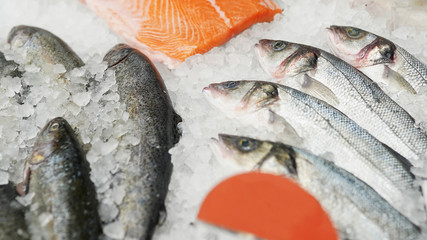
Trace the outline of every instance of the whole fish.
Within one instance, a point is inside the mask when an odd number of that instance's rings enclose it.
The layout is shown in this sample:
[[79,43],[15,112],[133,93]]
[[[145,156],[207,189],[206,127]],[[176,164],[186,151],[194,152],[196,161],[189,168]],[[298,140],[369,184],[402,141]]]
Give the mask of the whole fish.
[[22,72],[18,69],[19,65],[15,62],[11,60],[7,60],[2,52],[0,52],[0,77],[6,76],[15,77],[20,77],[22,76]]
[[[419,213],[421,220],[425,220],[421,193],[414,181],[414,176],[410,171],[410,163],[396,152],[380,142],[344,114],[323,101],[302,92],[289,87],[269,82],[255,81],[231,81],[223,83],[211,84],[205,88],[204,92],[212,103],[220,109],[227,113],[233,111],[240,114],[242,118],[255,112],[273,112],[288,122],[304,140],[301,146],[317,154],[333,153],[333,157],[327,157],[341,167],[350,172],[372,187],[383,197],[406,216],[410,216],[415,207]],[[413,200],[413,204],[406,203]],[[267,120],[263,124],[268,125]]]
[[402,48],[389,40],[364,30],[358,28],[347,26],[331,26],[327,28],[328,42],[333,53],[350,64],[360,69],[375,81],[384,82],[390,86],[397,86],[397,89],[406,91],[412,94],[418,93],[420,88],[427,85],[427,66],[417,59],[412,55]]
[[8,42],[12,49],[22,49],[24,53],[25,59],[27,64],[33,64],[43,69],[47,62],[48,63],[53,65],[58,64],[62,64],[65,68],[67,72],[75,68],[81,67],[85,64],[76,53],[63,41],[60,38],[48,31],[40,28],[30,26],[20,25],[12,28],[8,36]]
[[217,157],[236,162],[247,170],[254,169],[276,174],[283,174],[293,179],[317,199],[330,216],[342,239],[379,240],[402,240],[417,239],[420,235],[420,229],[404,216],[397,211],[375,191],[369,186],[352,174],[338,167],[333,163],[310,153],[302,149],[276,142],[262,141],[251,138],[220,134],[219,139],[214,141],[214,145],[219,153]]
[[31,234],[34,239],[97,239],[102,232],[100,220],[98,213],[98,203],[94,184],[90,179],[90,168],[82,149],[71,127],[65,119],[59,117],[49,121],[39,134],[34,145],[31,157],[27,162],[27,173],[24,182],[26,185],[26,192],[35,194],[26,217]]
[[136,129],[133,129],[140,138],[140,143],[132,148],[131,157],[128,168],[124,170],[125,178],[126,194],[120,206],[119,221],[125,226],[125,239],[151,239],[154,230],[159,221],[159,216],[165,211],[164,204],[172,171],[171,155],[167,152],[178,140],[176,121],[179,117],[174,111],[162,79],[151,61],[144,55],[138,51],[124,44],[118,44],[105,55],[104,59],[108,64],[108,69],[114,70],[121,102],[125,104],[131,120],[135,122]]
[[0,185],[0,239],[5,240],[30,239],[27,229],[25,218],[25,214],[24,207],[18,203],[15,199],[18,195],[13,185],[10,181],[7,185]]
[[327,52],[313,47],[284,41],[266,40],[260,40],[255,48],[259,59],[264,68],[274,76],[280,84],[285,84],[321,99],[334,106],[379,140],[384,143],[409,160],[413,165],[423,166],[419,156],[427,151],[427,135],[415,124],[415,120],[401,107],[382,91],[380,87],[365,75],[347,63]]

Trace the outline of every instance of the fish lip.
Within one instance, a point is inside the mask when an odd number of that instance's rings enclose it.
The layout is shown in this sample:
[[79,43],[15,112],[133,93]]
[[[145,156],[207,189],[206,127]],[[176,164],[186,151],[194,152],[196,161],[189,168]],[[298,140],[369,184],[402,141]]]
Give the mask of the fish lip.
[[217,139],[213,137],[210,139],[211,143],[211,148],[212,150],[217,156],[223,158],[220,160],[223,160],[227,158],[227,152],[228,154],[232,151],[231,150],[225,143],[223,139],[223,136],[226,136],[226,134],[218,134],[218,139]]

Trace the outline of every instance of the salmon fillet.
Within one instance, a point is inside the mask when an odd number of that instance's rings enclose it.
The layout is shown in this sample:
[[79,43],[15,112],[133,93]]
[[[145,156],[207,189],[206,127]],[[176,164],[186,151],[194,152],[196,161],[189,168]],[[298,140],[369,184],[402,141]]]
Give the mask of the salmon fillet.
[[149,56],[151,60],[165,62],[169,67],[173,67],[193,54],[203,54],[212,48],[223,44],[255,23],[273,20],[274,15],[282,11],[273,0],[85,0],[86,5],[104,19],[113,31],[117,33],[131,45]]

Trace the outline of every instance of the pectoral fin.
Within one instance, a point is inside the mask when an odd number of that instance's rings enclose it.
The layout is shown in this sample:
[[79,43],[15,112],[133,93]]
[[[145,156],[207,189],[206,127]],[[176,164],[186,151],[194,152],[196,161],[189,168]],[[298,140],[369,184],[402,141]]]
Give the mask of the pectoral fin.
[[331,105],[335,107],[339,105],[339,101],[336,95],[326,86],[320,82],[313,78],[312,78],[306,74],[305,73],[303,81],[301,84],[301,90],[306,93],[310,95],[325,101]]
[[416,90],[411,86],[409,82],[404,79],[404,77],[397,72],[393,70],[389,67],[388,66],[384,66],[383,78],[387,79],[391,81],[390,84],[395,85],[397,85],[398,90],[399,89],[403,89],[412,94],[417,94]]
[[299,136],[297,132],[288,121],[271,110],[269,110],[269,123],[272,124],[279,124],[284,127],[283,134],[285,134],[287,139],[291,140],[289,141],[297,145],[301,144],[303,141],[301,137]]

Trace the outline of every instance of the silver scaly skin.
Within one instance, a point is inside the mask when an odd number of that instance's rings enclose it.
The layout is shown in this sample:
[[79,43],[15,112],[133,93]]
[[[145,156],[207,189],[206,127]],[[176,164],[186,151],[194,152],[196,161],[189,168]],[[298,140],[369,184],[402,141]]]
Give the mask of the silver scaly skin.
[[406,240],[417,239],[420,235],[420,229],[396,210],[376,192],[370,187],[352,174],[338,167],[333,163],[310,153],[302,149],[276,142],[262,141],[247,137],[219,134],[218,140],[214,139],[213,144],[216,150],[218,158],[235,162],[247,170],[256,169],[270,173],[284,175],[294,180],[315,197],[330,216],[339,233],[341,239],[368,240]]
[[[410,163],[397,153],[383,144],[345,115],[325,102],[297,90],[270,82],[254,81],[231,81],[217,84],[212,84],[205,88],[204,92],[213,104],[225,112],[232,111],[239,113],[243,116],[252,114],[261,111],[272,111],[291,125],[302,138],[304,142],[301,146],[318,155],[332,153],[334,157],[328,157],[339,166],[352,173],[373,188],[383,197],[406,216],[411,216],[411,212],[418,211],[419,215],[413,218],[418,223],[425,220],[425,215],[419,187],[415,185],[414,176],[410,171]],[[406,203],[413,200],[413,204]]]
[[179,136],[176,125],[180,118],[174,111],[162,79],[154,66],[148,58],[138,51],[124,44],[117,44],[105,55],[104,59],[108,64],[108,69],[113,70],[115,73],[120,101],[126,105],[126,110],[129,114],[129,118],[135,123],[135,130],[141,141],[131,149],[132,153],[128,165],[124,170],[124,175],[123,183],[127,189],[123,200],[119,206],[119,221],[123,224],[125,231],[125,239],[151,239],[156,226],[161,218],[161,214],[165,212],[164,203],[172,171],[171,157],[168,151],[178,140]]
[[[384,65],[383,72],[368,74],[375,82],[382,78],[389,82],[393,81],[397,81],[401,88],[413,94],[417,93],[422,87],[427,85],[427,66],[413,56],[404,49],[389,40],[364,30],[358,28],[347,26],[330,26],[327,30],[328,38],[328,42],[334,54],[356,67],[361,68],[362,71],[376,65]],[[396,74],[389,74],[390,71]]]
[[420,155],[427,151],[427,136],[415,123],[414,119],[401,107],[382,91],[380,87],[365,75],[344,61],[325,51],[313,47],[284,41],[266,40],[260,40],[256,47],[256,51],[259,59],[264,68],[276,78],[274,81],[284,84],[326,101],[345,114],[380,141],[384,143],[409,160],[416,166],[421,166]]

